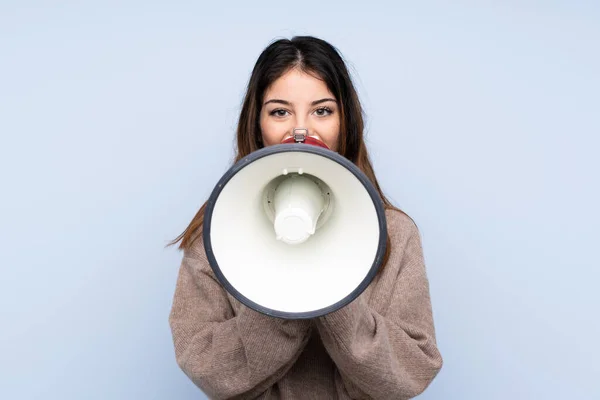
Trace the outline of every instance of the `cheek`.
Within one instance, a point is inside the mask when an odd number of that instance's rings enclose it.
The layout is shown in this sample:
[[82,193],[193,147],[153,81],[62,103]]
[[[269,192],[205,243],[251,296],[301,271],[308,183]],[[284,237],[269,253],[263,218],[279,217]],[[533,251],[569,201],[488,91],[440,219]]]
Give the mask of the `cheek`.
[[338,140],[337,136],[334,140],[327,143],[331,151],[338,152]]
[[332,121],[332,122],[322,127],[322,131],[321,135],[324,142],[329,146],[331,150],[336,151],[338,150],[338,143],[340,128],[340,124],[336,121]]
[[261,118],[260,125],[263,144],[267,146],[279,143],[285,133],[281,126],[272,122],[265,118]]

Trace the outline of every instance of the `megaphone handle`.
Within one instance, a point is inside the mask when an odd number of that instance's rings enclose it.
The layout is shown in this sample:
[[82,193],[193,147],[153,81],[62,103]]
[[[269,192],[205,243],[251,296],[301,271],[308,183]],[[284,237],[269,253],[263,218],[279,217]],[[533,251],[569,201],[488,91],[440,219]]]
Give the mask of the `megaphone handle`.
[[308,130],[304,128],[294,128],[293,131],[292,137],[293,137],[295,142],[298,143],[304,143],[308,134]]

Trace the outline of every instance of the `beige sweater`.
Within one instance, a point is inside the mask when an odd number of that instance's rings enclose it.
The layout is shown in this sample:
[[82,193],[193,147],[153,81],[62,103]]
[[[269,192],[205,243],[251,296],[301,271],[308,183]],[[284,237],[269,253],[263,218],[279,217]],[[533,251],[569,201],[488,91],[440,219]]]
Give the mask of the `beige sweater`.
[[364,292],[350,304],[331,314],[312,320],[284,320],[264,315],[244,306],[227,293],[218,282],[206,259],[201,238],[195,242],[193,248],[184,252],[169,320],[173,335],[176,359],[182,370],[211,399],[375,399],[395,400],[412,398],[425,390],[442,367],[442,359],[436,345],[429,290],[419,231],[409,217],[389,209],[386,213],[392,249],[388,263]]

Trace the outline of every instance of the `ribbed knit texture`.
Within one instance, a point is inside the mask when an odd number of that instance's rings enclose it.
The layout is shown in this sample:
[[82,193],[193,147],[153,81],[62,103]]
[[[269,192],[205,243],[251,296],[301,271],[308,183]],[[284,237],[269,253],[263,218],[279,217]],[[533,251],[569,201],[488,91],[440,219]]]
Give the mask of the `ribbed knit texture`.
[[436,345],[428,282],[419,232],[413,222],[399,211],[387,210],[386,214],[392,250],[388,263],[363,293],[350,304],[335,312],[313,320],[284,320],[263,315],[243,305],[226,292],[218,282],[207,260],[201,240],[197,240],[193,248],[184,252],[169,320],[173,335],[176,360],[183,371],[210,399],[377,399],[394,400],[409,399],[423,392],[435,377],[442,366],[442,358]]

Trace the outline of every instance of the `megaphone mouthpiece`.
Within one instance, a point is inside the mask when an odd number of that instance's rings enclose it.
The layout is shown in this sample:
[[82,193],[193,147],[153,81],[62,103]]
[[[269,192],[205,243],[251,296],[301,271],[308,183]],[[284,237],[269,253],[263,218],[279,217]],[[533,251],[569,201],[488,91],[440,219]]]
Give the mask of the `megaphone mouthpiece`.
[[308,130],[304,129],[295,129],[293,134],[289,137],[282,141],[281,144],[304,144],[311,145],[324,148],[329,150],[329,146],[317,137],[309,136]]

